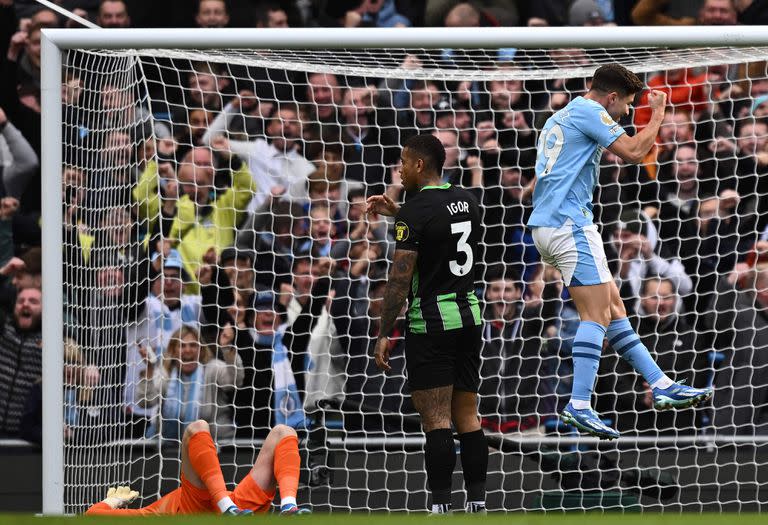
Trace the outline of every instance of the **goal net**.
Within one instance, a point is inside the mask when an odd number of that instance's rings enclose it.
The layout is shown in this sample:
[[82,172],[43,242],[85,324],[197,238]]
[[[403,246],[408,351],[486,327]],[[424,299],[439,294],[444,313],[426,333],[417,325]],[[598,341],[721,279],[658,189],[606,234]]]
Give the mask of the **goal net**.
[[[398,202],[404,199],[397,170],[401,143],[416,133],[433,132],[447,149],[443,181],[471,189],[482,205],[484,227],[476,275],[484,322],[479,413],[492,446],[488,482],[488,510],[520,511],[541,509],[756,510],[767,504],[768,366],[768,209],[768,50],[761,48],[694,48],[545,49],[183,50],[62,51],[65,340],[64,417],[65,511],[82,512],[114,484],[131,484],[145,506],[180,483],[179,449],[185,425],[199,417],[209,422],[231,487],[250,470],[270,425],[289,424],[300,432],[303,470],[300,500],[321,511],[419,511],[428,504],[422,432],[408,394],[403,349],[404,321],[398,322],[392,342],[392,371],[384,376],[371,359],[394,240],[393,223],[385,217],[365,217],[365,197],[385,192]],[[525,224],[531,209],[521,190],[534,174],[538,133],[548,117],[585,91],[597,65],[622,62],[655,88],[669,92],[669,105],[656,145],[640,167],[603,152],[594,212],[618,287],[641,339],[671,378],[716,387],[713,401],[697,409],[656,413],[646,383],[606,347],[592,403],[623,437],[609,446],[579,435],[555,417],[567,401],[572,375],[571,346],[578,319],[555,269],[542,265]],[[649,112],[643,95],[620,124],[634,133],[648,122]],[[464,503],[459,465],[454,481],[454,505]]]

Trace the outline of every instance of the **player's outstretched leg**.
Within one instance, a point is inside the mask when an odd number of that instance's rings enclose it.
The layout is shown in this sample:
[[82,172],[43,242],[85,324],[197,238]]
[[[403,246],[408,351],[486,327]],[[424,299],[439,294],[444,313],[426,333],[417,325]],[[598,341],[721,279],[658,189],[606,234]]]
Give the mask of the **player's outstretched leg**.
[[431,513],[436,514],[446,514],[451,512],[452,477],[456,461],[455,447],[451,425],[451,403],[453,386],[444,386],[435,388],[411,391],[411,395],[414,407],[419,412],[426,438],[425,451],[425,465],[427,473],[427,479],[432,497]]
[[638,372],[642,375],[652,390],[655,409],[662,410],[673,408],[685,408],[695,406],[712,397],[713,392],[712,388],[700,389],[677,383],[671,380],[658,366],[628,320],[616,284],[612,282],[612,320],[608,327],[606,335],[611,347]]
[[217,454],[208,423],[203,420],[198,420],[189,424],[185,430],[182,441],[182,475],[193,485],[199,488],[207,489],[212,499],[223,514],[236,515],[250,514],[250,510],[241,510],[234,504],[226,487]]
[[294,429],[286,425],[278,424],[268,434],[261,448],[249,475],[265,493],[272,494],[279,487],[281,499],[281,515],[310,513],[310,509],[297,507],[297,498],[300,470],[300,456],[298,446],[298,436]]
[[480,426],[477,410],[477,393],[454,390],[451,410],[453,423],[458,433],[464,481],[467,498],[465,509],[467,513],[485,513],[486,482],[488,465],[488,444],[484,433]]
[[593,436],[603,439],[614,439],[619,437],[619,433],[605,424],[591,407],[591,399],[597,375],[606,329],[610,319],[610,290],[608,282],[596,285],[569,287],[569,291],[579,313],[581,320],[575,336],[572,349],[573,369],[574,369],[571,400],[560,415],[562,420]]

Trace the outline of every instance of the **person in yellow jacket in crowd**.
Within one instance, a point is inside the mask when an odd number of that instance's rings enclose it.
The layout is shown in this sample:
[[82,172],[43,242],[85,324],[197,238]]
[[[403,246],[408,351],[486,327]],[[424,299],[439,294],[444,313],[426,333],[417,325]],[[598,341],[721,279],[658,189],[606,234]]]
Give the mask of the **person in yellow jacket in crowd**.
[[[214,186],[216,160],[211,149],[204,147],[197,147],[190,150],[182,157],[175,180],[169,165],[160,166],[154,161],[148,163],[133,191],[133,196],[139,208],[139,221],[148,220],[150,231],[161,232],[168,250],[174,246],[179,252],[192,282],[187,284],[188,292],[198,289],[196,274],[205,257],[213,249],[217,254],[234,243],[236,228],[244,217],[245,211],[256,189],[256,185],[246,164],[224,151],[217,150],[231,165],[233,169],[231,185],[222,191]],[[178,185],[178,199],[173,198],[174,191],[168,191],[168,185]],[[166,188],[163,197],[157,187],[162,184]]]

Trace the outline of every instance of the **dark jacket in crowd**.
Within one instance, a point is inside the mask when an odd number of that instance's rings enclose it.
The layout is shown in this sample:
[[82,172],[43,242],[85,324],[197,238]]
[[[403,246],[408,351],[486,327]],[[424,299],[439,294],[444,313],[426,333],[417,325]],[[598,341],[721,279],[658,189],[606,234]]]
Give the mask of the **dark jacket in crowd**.
[[718,433],[763,434],[768,433],[768,383],[768,311],[756,302],[754,291],[742,290],[723,279],[718,286],[718,297],[714,307],[715,349],[721,353],[723,359],[717,366],[715,382],[714,411],[714,423]]
[[24,333],[18,330],[11,316],[4,316],[0,321],[1,325],[0,342],[0,436],[11,437],[17,437],[24,409],[30,390],[42,373],[42,336],[39,330]]

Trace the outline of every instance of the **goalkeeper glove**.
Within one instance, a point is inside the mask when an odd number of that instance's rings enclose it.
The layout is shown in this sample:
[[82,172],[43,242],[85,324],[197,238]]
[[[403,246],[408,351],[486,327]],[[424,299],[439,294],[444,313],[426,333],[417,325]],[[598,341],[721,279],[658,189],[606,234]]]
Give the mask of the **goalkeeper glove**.
[[108,489],[107,497],[102,501],[113,509],[124,508],[138,497],[139,495],[138,491],[133,491],[127,486],[118,486],[117,488],[113,487]]

